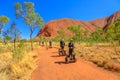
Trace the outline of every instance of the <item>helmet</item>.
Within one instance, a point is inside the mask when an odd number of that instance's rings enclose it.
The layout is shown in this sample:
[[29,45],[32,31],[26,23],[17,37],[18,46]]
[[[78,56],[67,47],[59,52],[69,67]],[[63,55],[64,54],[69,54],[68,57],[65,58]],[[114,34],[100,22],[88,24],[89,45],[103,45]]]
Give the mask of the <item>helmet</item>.
[[64,39],[61,40],[64,41]]
[[70,39],[70,41],[73,41],[73,39]]

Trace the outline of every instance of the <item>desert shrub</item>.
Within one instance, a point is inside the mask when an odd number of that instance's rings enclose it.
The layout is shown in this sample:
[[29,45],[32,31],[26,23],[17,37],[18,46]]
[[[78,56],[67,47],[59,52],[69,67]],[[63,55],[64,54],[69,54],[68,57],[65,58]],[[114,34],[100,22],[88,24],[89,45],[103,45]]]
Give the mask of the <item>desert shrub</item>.
[[87,43],[87,47],[89,47],[94,46],[94,42],[90,41],[91,42]]
[[2,37],[0,37],[0,43],[2,43]]
[[[20,43],[19,43],[17,48],[13,49],[12,48],[12,52],[9,52],[5,54],[0,54],[0,80],[29,80],[30,77],[32,72],[35,68],[35,63],[34,65],[35,61],[34,60],[36,59],[32,57],[36,55],[31,52],[28,52],[30,50],[30,47],[26,47],[28,46],[23,42]],[[27,52],[29,53],[25,54]]]
[[11,61],[9,54],[11,53],[6,54],[8,53],[4,54],[0,54],[0,80],[10,80],[8,75],[11,70],[9,66],[9,64]]
[[97,64],[99,67],[103,67],[104,66],[102,61],[98,61]]
[[24,41],[22,41],[17,45],[19,46],[12,50],[13,55],[12,53],[13,60],[17,61],[21,61],[24,56],[24,52],[25,54],[28,50],[29,52],[29,47],[26,45]]
[[120,65],[116,64],[115,63],[113,69],[116,71],[120,72]]
[[0,80],[9,80],[9,76],[4,72],[1,74],[0,75]]
[[52,39],[52,41],[57,42],[59,42],[61,38],[60,37],[56,37]]
[[13,51],[13,52],[12,56],[15,61],[19,61],[22,60],[24,53],[22,49],[20,48],[15,48]]
[[4,49],[1,45],[0,48],[0,53],[3,53],[4,52],[3,48]]
[[99,64],[97,63],[101,61],[100,60],[96,58],[97,59],[91,59],[91,61],[95,64]]
[[114,69],[113,68],[113,63],[109,62],[105,64],[104,68],[110,70]]
[[9,59],[4,55],[0,55],[0,72],[3,72],[5,69],[7,65],[8,67],[9,62],[10,64],[10,59]]
[[7,45],[2,45],[4,44],[0,45],[0,54],[9,52],[9,49],[5,46]]
[[[103,59],[99,59],[102,58],[100,56],[97,58],[93,58],[89,61],[91,61],[98,66],[101,67],[106,68],[104,69],[115,71],[120,72],[120,64],[116,62],[109,58],[107,58],[108,56],[106,58],[104,57]],[[115,58],[116,58],[116,57],[115,56]]]

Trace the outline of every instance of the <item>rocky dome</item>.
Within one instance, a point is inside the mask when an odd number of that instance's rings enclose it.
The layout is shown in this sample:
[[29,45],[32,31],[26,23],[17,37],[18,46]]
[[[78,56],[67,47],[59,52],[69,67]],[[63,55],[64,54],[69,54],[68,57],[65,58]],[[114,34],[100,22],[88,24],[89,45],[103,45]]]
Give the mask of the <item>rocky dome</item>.
[[57,20],[53,20],[44,25],[44,26],[40,32],[39,32],[37,36],[52,37],[54,37],[58,36],[57,31],[60,30],[65,30],[66,32],[66,37],[70,37],[74,34],[72,32],[68,30],[69,25],[70,26],[71,26],[75,25],[73,26],[83,25],[81,27],[82,29],[87,31],[91,33],[92,32],[93,32],[96,27],[93,25],[92,26],[89,22],[79,21],[81,20],[76,20],[65,18],[63,19]]
[[79,20],[76,20],[65,18],[57,20],[53,20],[45,24],[38,34],[37,33],[37,37],[41,36],[46,37],[52,37],[50,38],[57,37],[58,36],[57,31],[60,30],[65,30],[66,32],[66,37],[70,37],[73,36],[73,33],[69,30],[68,29],[69,26],[75,26],[82,25],[81,28],[89,33],[93,33],[91,32],[95,31],[96,28],[99,27],[103,28],[103,30],[106,30],[108,26],[114,22],[119,18],[120,18],[120,11],[117,11],[117,12],[113,14],[110,16],[103,18],[97,19],[87,22]]

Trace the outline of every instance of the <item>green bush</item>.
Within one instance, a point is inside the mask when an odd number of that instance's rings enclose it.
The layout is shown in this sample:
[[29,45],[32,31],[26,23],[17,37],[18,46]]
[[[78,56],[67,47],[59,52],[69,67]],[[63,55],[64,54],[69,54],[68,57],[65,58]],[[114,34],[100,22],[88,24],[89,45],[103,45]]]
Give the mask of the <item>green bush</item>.
[[17,46],[14,50],[13,48],[12,54],[13,52],[12,56],[13,60],[18,61],[22,60],[23,56],[24,58],[24,52],[25,54],[28,50],[29,52],[29,47],[27,47],[27,45],[23,42],[25,41],[21,41],[18,45],[18,48]]
[[15,61],[19,61],[22,60],[24,52],[23,51],[21,48],[15,48],[13,51],[13,52],[12,56]]

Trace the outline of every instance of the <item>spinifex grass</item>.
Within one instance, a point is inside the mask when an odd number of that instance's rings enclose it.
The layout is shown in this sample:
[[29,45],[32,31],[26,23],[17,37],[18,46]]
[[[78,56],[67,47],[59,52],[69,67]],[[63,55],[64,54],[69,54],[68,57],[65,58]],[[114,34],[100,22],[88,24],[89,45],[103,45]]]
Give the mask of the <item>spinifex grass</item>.
[[[32,57],[36,55],[35,53],[30,51],[30,49],[29,45],[21,43],[20,43],[16,49],[12,48],[13,47],[9,45],[9,46],[6,47],[4,46],[6,48],[7,52],[3,54],[0,54],[0,80],[29,80],[30,77],[33,70],[34,70],[35,66],[35,59]],[[8,47],[12,50],[7,50]]]

